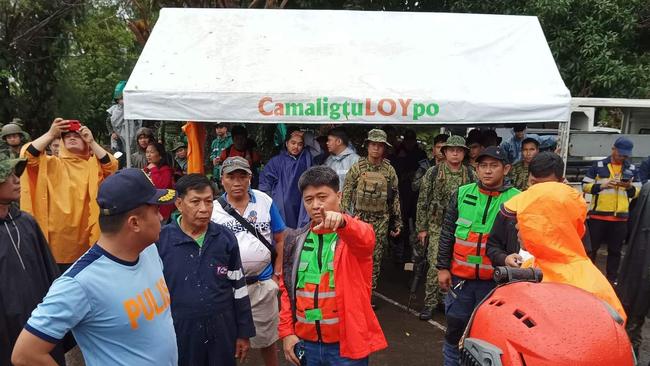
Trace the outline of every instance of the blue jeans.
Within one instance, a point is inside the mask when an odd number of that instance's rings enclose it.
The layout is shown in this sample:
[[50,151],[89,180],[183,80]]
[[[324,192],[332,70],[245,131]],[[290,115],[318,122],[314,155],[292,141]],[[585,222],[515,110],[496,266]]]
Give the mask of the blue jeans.
[[306,364],[308,366],[368,366],[368,357],[356,360],[342,357],[340,355],[339,343],[334,343],[330,344],[315,342],[304,341]]
[[[445,299],[445,312],[447,323],[447,328],[443,350],[444,366],[458,366],[460,354],[458,348],[458,344],[463,334],[471,316],[475,308],[492,290],[496,285],[494,281],[472,280],[466,280],[463,285],[453,290],[458,297],[454,298],[449,291]],[[452,289],[462,280],[452,275]]]

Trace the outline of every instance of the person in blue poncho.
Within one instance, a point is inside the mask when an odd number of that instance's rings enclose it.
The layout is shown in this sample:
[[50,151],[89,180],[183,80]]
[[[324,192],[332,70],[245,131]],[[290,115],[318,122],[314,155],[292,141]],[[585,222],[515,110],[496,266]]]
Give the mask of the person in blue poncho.
[[304,150],[304,137],[302,132],[298,130],[294,130],[287,133],[285,141],[285,148],[279,154],[271,158],[262,171],[260,175],[259,189],[272,197],[273,201],[278,208],[287,226],[294,229],[309,221],[308,217],[301,202],[301,197],[298,190],[298,180],[302,173],[312,166],[312,157],[308,150]]

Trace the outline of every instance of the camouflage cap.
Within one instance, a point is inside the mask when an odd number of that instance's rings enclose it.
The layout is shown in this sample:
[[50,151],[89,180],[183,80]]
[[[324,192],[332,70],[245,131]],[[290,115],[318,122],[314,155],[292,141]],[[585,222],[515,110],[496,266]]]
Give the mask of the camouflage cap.
[[468,150],[470,149],[466,146],[466,142],[465,139],[461,136],[455,135],[451,135],[453,136],[450,136],[442,147],[441,150],[443,150],[448,147],[460,147],[466,149],[464,150]]
[[374,142],[383,143],[388,146],[391,147],[393,146],[387,141],[387,136],[386,132],[380,129],[373,129],[369,131],[368,136],[365,141],[367,142],[370,141]]
[[23,158],[17,158],[8,145],[4,142],[0,142],[0,183],[4,183],[11,173],[15,172],[16,176],[20,176],[23,172],[27,164],[27,160]]
[[182,141],[178,141],[180,142],[176,142],[171,150],[172,152],[176,152],[178,150],[182,148],[187,148],[187,144]]

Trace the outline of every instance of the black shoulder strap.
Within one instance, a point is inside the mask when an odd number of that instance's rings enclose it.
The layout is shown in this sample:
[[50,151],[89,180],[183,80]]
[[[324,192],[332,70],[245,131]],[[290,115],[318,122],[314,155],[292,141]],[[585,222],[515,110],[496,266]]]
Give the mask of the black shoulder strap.
[[439,172],[439,164],[437,164],[432,167],[433,170],[432,171],[430,185],[432,188],[434,185],[436,180],[437,180]]
[[272,246],[260,232],[249,222],[245,219],[225,200],[223,196],[216,199],[225,211],[239,222],[248,232],[256,236],[257,239],[264,244],[266,248],[270,251],[271,255],[272,266],[274,266],[277,255],[276,249]]

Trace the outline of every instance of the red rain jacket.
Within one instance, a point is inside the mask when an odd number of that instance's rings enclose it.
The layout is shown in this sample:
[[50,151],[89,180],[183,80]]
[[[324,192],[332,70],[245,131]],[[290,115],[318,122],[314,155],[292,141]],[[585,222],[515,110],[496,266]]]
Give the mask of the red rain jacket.
[[[337,230],[338,238],[335,250],[334,267],[336,302],[339,314],[340,346],[340,356],[352,359],[360,359],[387,347],[387,343],[379,323],[371,306],[371,282],[375,236],[371,225],[345,214],[346,226]],[[283,275],[280,282],[281,302],[279,333],[280,338],[294,334],[295,298],[295,283],[300,254],[306,237],[312,227],[308,225],[300,229],[288,231],[285,237]]]

